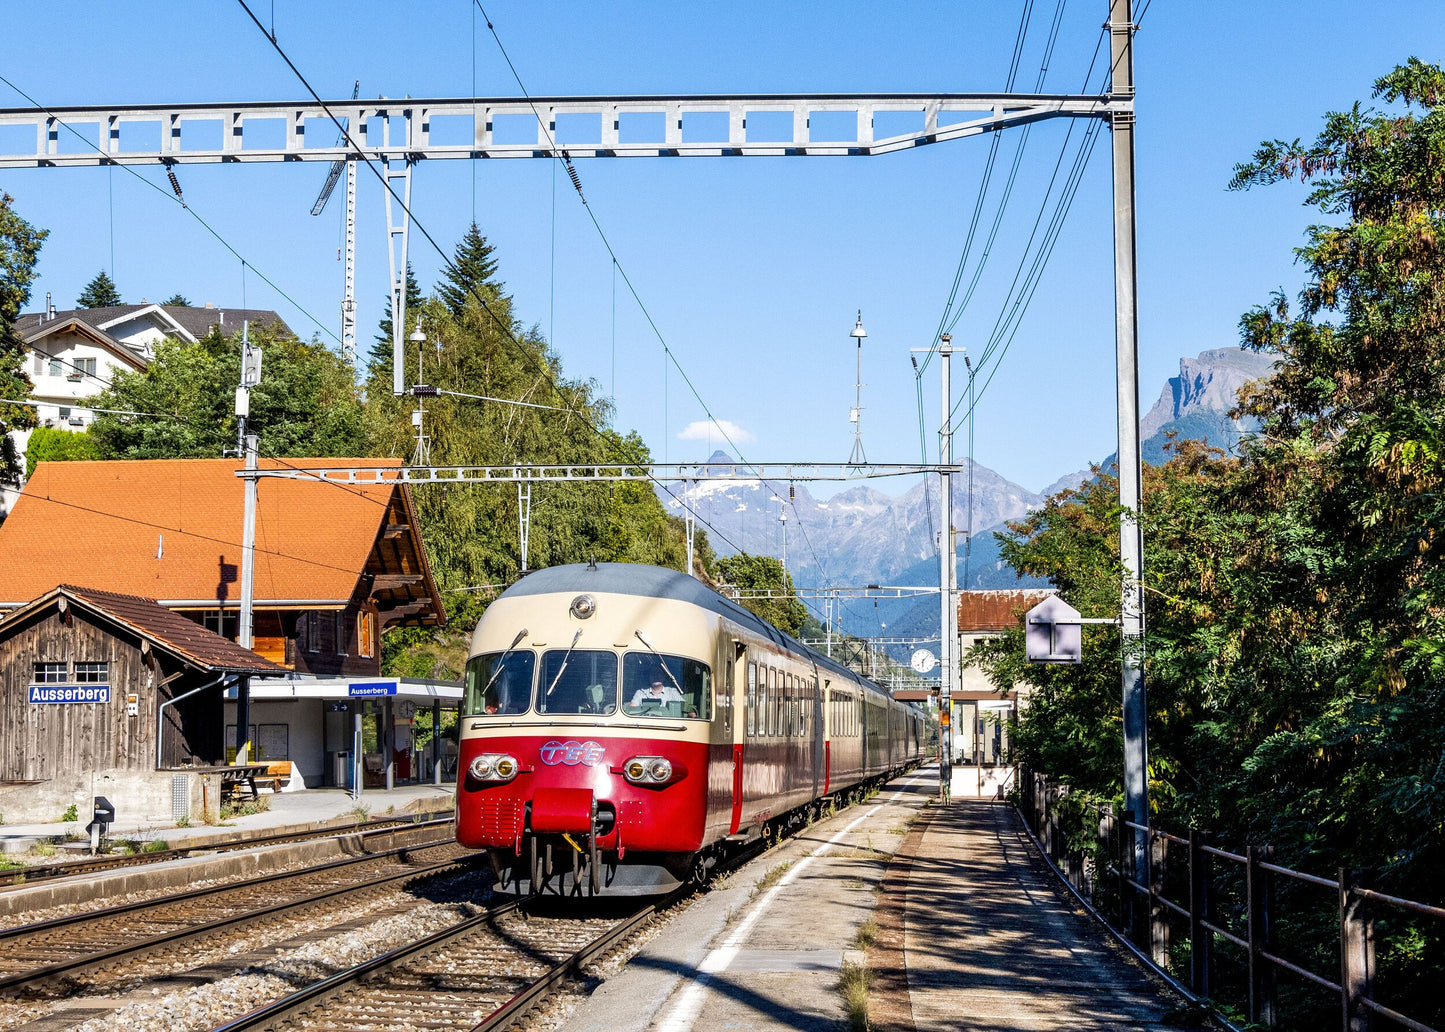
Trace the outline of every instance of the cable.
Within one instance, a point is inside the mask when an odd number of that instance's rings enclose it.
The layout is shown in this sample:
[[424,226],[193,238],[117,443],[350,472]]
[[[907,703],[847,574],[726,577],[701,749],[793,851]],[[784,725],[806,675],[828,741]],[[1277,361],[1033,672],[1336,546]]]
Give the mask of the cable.
[[[245,0],[237,0],[241,7],[267,38],[274,50],[345,137],[347,145],[377,178],[386,192],[406,213],[409,220],[438,254],[447,268],[460,277],[460,271],[451,256],[444,251],[430,232],[396,193],[384,175],[354,141],[346,127],[314,89],[276,39],[271,38]],[[483,296],[473,287],[468,289],[471,295],[518,352],[550,385],[560,398],[570,401],[569,396],[554,379],[549,368],[516,338],[510,327],[495,311]],[[623,453],[620,442],[608,437],[584,412],[575,406],[568,410],[606,444]],[[716,528],[705,523],[709,530],[736,549],[736,544]],[[659,488],[675,500],[677,496],[664,483],[649,477]],[[625,460],[643,465],[636,455],[624,453]]]
[[[120,165],[124,170],[171,202],[179,204],[188,213],[229,252],[244,264],[249,264],[243,255],[239,252],[192,207],[183,202],[179,196],[145,178],[128,165]],[[0,81],[23,97],[34,107],[47,113],[54,121],[88,146],[103,158],[106,165],[113,169],[117,164],[110,160],[94,141],[89,140],[67,123],[56,117],[50,109],[41,104],[3,75],[0,75]],[[278,294],[315,325],[339,344],[340,340],[333,331],[323,324],[305,308],[251,263],[252,270]]]
[[[720,434],[733,450],[741,464],[748,465],[739,446],[720,424],[673,352],[621,263],[594,210],[587,202],[577,173],[566,151],[560,150],[561,159],[572,183],[598,235],[612,260],[615,272],[620,272],[625,284],[663,348],[665,359],[676,369],[710,421],[718,428]],[[482,14],[485,22],[545,136],[554,159],[553,169],[555,182],[555,163],[559,150],[551,132],[551,128],[542,117],[525,86],[492,21],[479,0],[473,0],[475,6]],[[800,517],[799,526],[816,566],[826,573],[826,567],[819,558]],[[759,481],[782,502],[781,495],[760,476]],[[555,235],[555,186],[553,204],[553,231]],[[666,386],[666,371],[664,371],[664,390]],[[735,548],[739,547],[723,536]],[[666,425],[663,433],[666,440]]]

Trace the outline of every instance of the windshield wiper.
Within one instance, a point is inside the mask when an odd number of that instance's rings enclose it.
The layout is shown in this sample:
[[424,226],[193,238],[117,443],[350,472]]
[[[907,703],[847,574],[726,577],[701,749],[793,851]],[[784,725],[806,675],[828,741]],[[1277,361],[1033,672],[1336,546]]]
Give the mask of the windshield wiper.
[[659,664],[664,672],[672,682],[679,694],[685,697],[686,693],[683,691],[682,687],[667,665],[666,661],[641,634],[640,630],[635,630],[634,634],[654,656],[658,658]]
[[558,683],[568,664],[571,654],[582,634],[582,629],[579,628],[565,654],[557,673],[545,693],[544,698],[549,696]]
[[528,632],[526,628],[522,628],[509,646],[498,658],[493,672],[482,693],[484,695],[490,690],[504,669],[504,661],[507,655],[514,651],[520,642],[524,639]]

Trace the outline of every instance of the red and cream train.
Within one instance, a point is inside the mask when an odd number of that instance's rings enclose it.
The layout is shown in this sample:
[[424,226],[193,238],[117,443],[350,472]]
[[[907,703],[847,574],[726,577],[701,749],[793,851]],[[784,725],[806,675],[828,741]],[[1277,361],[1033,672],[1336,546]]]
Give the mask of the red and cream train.
[[748,842],[922,761],[930,719],[916,706],[897,702],[872,683],[773,628],[749,611],[681,572],[643,565],[595,564],[548,568],[527,575],[490,605],[473,634],[461,720],[456,836],[461,845],[490,852],[504,878],[529,880],[533,891],[649,891],[704,872],[731,846]]

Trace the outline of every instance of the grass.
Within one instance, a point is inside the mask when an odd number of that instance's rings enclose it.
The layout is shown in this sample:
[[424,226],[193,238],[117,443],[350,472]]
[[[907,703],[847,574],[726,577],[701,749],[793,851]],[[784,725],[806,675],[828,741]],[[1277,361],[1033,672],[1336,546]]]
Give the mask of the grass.
[[359,803],[346,812],[355,818],[358,823],[364,822],[369,819],[371,811],[367,805]]
[[166,840],[153,840],[148,842],[142,847],[141,852],[146,853],[154,853],[163,852],[170,848]]
[[874,978],[873,972],[864,965],[844,962],[840,971],[839,988],[843,997],[850,1029],[854,1032],[869,1032],[871,1027],[868,1014],[870,989]]
[[23,863],[2,855],[0,855],[0,872],[6,872],[24,869],[26,865]]
[[872,947],[876,941],[878,933],[878,927],[875,919],[870,917],[861,924],[855,934],[854,941],[855,949],[866,950]]
[[765,891],[777,883],[793,865],[793,861],[783,861],[770,868],[757,884],[756,888],[757,892]]
[[36,844],[34,850],[38,855],[47,857],[55,855],[57,851],[55,845],[49,842],[41,842]]
[[269,811],[271,807],[271,799],[267,796],[260,796],[241,804],[222,806],[219,811],[218,820],[224,822],[237,817],[247,816]]

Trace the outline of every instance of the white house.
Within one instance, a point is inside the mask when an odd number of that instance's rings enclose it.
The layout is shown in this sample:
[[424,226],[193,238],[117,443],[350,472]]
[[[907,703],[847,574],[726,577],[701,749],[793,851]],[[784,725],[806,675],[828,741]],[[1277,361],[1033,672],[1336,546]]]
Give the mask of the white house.
[[[144,370],[154,354],[156,344],[167,336],[194,343],[218,326],[225,333],[239,331],[244,322],[285,325],[274,311],[138,304],[58,311],[47,300],[45,312],[21,314],[14,327],[26,345],[25,369],[34,384],[32,395],[40,425],[82,433],[95,417],[85,401],[108,385],[119,370]],[[0,488],[0,516],[8,512],[18,494],[18,489]],[[17,450],[23,457],[30,431],[12,431]]]

